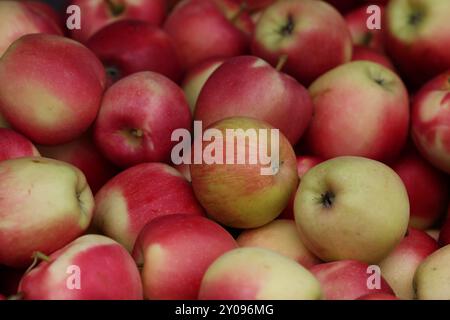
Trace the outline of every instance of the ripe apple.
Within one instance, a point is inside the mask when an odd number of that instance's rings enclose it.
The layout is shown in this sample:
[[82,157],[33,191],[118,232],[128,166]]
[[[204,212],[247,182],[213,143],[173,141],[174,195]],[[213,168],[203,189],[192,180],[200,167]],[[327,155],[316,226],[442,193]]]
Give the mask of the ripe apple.
[[81,22],[81,28],[77,29],[71,30],[71,37],[80,42],[85,42],[96,32],[107,25],[118,20],[129,19],[143,20],[151,23],[155,25],[161,25],[165,18],[167,9],[167,5],[166,0],[72,0],[70,4],[79,6],[82,15]]
[[[445,246],[449,244],[450,244],[450,213],[448,213],[447,214],[447,218],[444,224],[441,229],[440,233],[439,234],[439,243],[441,246]],[[449,212],[450,212],[450,210],[448,211]]]
[[16,40],[24,35],[36,33],[44,33],[61,35],[63,33],[58,26],[46,16],[31,7],[27,2],[11,1],[0,1],[0,56],[2,56],[9,46]]
[[354,46],[353,50],[352,61],[369,61],[380,64],[389,69],[395,72],[395,68],[389,58],[383,54],[375,51],[372,49],[366,47],[360,46]]
[[409,225],[415,228],[426,229],[434,225],[447,210],[449,188],[447,179],[444,174],[433,167],[418,154],[415,150],[411,148],[405,152],[401,157],[394,162],[391,166],[401,178],[407,190],[410,204],[410,220]]
[[306,89],[291,77],[279,72],[263,60],[252,56],[239,56],[227,60],[214,72],[206,82],[198,98],[194,119],[203,121],[203,126],[208,126],[217,121],[230,117],[241,116],[250,117],[264,121],[279,129],[287,137],[291,144],[296,143],[306,129],[311,119],[313,106]]
[[94,194],[109,180],[117,173],[117,168],[108,161],[99,151],[88,134],[83,136],[75,140],[65,144],[53,146],[38,146],[38,149],[43,156],[72,164],[81,170],[85,175],[92,192]]
[[91,191],[82,172],[77,168],[62,162],[45,158],[31,157],[7,160],[0,163],[0,264],[13,267],[22,267],[30,263],[33,252],[38,251],[48,254],[62,247],[83,233],[89,225],[92,217],[94,201]]
[[252,42],[252,52],[273,65],[277,64],[281,56],[287,56],[287,60],[282,70],[293,76],[303,84],[308,85],[323,73],[343,63],[350,61],[352,54],[352,42],[350,33],[342,16],[330,5],[321,1],[306,0],[302,1],[290,0],[276,2],[267,8],[257,22]]
[[390,254],[379,263],[383,276],[391,286],[396,294],[397,297],[409,300],[414,298],[413,280],[416,270],[420,264],[425,258],[438,249],[438,246],[436,241],[423,231],[412,228],[409,229],[405,237]]
[[381,162],[360,157],[338,157],[321,163],[308,171],[301,180],[294,204],[295,219],[303,242],[315,255],[325,261],[330,261],[347,259],[356,260],[368,263],[376,263],[388,255],[391,250],[402,240],[407,230],[409,215],[409,205],[407,191],[400,178],[393,170]]
[[189,69],[210,58],[224,58],[239,55],[246,53],[248,48],[250,35],[253,30],[253,22],[247,13],[242,9],[237,1],[233,0],[187,0],[179,3],[174,9],[168,17],[163,27],[174,40],[179,53],[180,61],[185,69]]
[[394,159],[398,155],[405,144],[409,128],[409,108],[408,93],[400,78],[390,70],[378,64],[365,61],[357,61],[343,65],[332,70],[323,75],[310,86],[309,91],[314,103],[314,115],[306,136],[308,146],[313,154],[326,159],[342,156],[360,156],[382,161]]
[[94,228],[122,244],[130,251],[132,250],[137,236],[146,223],[157,217],[172,214],[178,214],[203,215],[203,210],[195,198],[190,184],[177,170],[165,164],[159,163],[145,163],[130,168],[120,173],[103,186],[96,195],[95,200],[96,205],[93,222]]
[[450,43],[450,25],[447,20],[450,15],[450,2],[447,0],[436,0],[432,1],[426,0],[406,1],[408,0],[391,0],[386,7],[386,22],[385,29],[387,50],[397,66],[408,81],[415,86],[419,85],[443,72],[447,71],[450,67],[450,50],[448,50]]
[[164,76],[154,72],[147,71],[130,75],[117,82],[108,89],[104,95],[99,113],[96,121],[94,135],[97,146],[108,159],[115,164],[122,167],[127,167],[144,162],[168,161],[172,148],[176,143],[171,140],[172,131],[179,128],[191,129],[191,114],[183,92],[174,82]]
[[218,224],[206,218],[198,216],[173,214],[154,219],[143,228],[136,242],[133,253],[136,263],[140,266],[145,298],[153,300],[158,299],[173,299],[192,300],[197,299],[202,278],[208,267],[220,256],[230,250],[237,248],[236,242],[230,234]]
[[153,71],[164,75],[176,82],[180,80],[181,74],[180,64],[179,64],[175,46],[171,38],[162,30],[148,22],[136,20],[120,20],[120,21],[110,24],[96,32],[86,43],[87,47],[91,49],[103,63],[107,71],[111,83],[131,74],[143,71]]
[[423,156],[436,167],[450,174],[450,112],[448,107],[450,106],[450,71],[447,71],[429,82],[416,94],[413,102],[411,114],[412,124],[412,137],[417,147]]
[[430,255],[421,263],[416,272],[414,278],[414,286],[417,300],[450,300],[450,271],[449,267],[450,263],[450,245],[446,245]]
[[[100,235],[86,235],[77,239],[53,253],[38,265],[23,277],[18,289],[25,300],[142,300],[142,286],[138,269],[129,253],[120,245],[111,239]],[[79,289],[76,289],[77,281],[76,276],[79,276]]]
[[[219,160],[212,163],[203,160],[199,165],[195,163],[190,166],[193,188],[196,196],[211,218],[229,227],[240,228],[254,228],[259,227],[275,219],[286,206],[298,183],[295,154],[287,139],[280,132],[278,141],[269,136],[273,128],[269,124],[255,119],[242,117],[235,117],[222,120],[208,128],[220,133],[222,137],[216,136],[214,142],[203,143],[201,151],[203,155],[213,148],[221,155]],[[279,160],[277,164],[273,158],[270,164],[266,164],[261,161],[265,153],[262,149],[268,151],[267,156],[272,157],[279,151]],[[248,138],[252,131],[257,136],[266,136],[266,144],[260,138],[258,143],[253,142]],[[234,154],[226,155],[227,144],[233,146]],[[234,130],[234,136],[226,135],[227,130]],[[250,155],[255,155],[256,160],[250,163]],[[233,165],[224,158],[234,158]],[[236,163],[238,158],[244,158],[244,163]],[[263,174],[262,170],[271,170],[271,174]]]
[[100,104],[105,83],[105,76],[103,66],[93,53],[85,47],[72,40],[58,36],[43,34],[25,35],[15,42],[6,52],[0,61],[0,112],[15,129],[37,143],[44,144],[58,144],[70,141],[82,134],[91,124],[95,120]]
[[321,296],[321,287],[316,278],[306,269],[296,262],[292,260],[267,249],[255,248],[240,248],[228,252],[217,259],[208,269],[202,279],[199,296],[199,300],[270,300],[274,299],[293,300],[319,300]]
[[198,65],[189,70],[184,78],[183,82],[182,87],[186,97],[192,114],[194,114],[197,101],[199,95],[204,85],[211,75],[225,60],[221,58],[216,58],[204,61]]
[[257,247],[271,250],[298,262],[303,266],[308,269],[314,265],[320,263],[320,260],[316,257],[305,247],[300,238],[294,221],[285,219],[278,219],[258,228],[245,230],[240,234],[236,240],[240,247]]
[[373,274],[370,269],[368,264],[354,260],[342,260],[338,261],[320,264],[314,266],[309,269],[320,282],[323,292],[323,298],[326,300],[353,300],[365,295],[374,293],[393,294],[393,292],[388,283],[383,277],[380,278],[379,289],[375,285],[374,288],[368,286],[373,284],[370,278]]
[[33,144],[27,138],[16,132],[10,129],[0,128],[0,161],[17,158],[25,157],[40,156],[39,152]]

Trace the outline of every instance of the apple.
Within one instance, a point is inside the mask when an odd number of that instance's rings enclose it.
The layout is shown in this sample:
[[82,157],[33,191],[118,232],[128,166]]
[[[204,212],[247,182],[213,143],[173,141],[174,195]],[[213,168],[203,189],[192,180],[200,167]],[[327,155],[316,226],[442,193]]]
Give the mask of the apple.
[[167,5],[166,0],[72,0],[71,4],[79,7],[82,14],[81,23],[81,28],[77,29],[71,30],[71,37],[80,42],[84,43],[96,32],[105,26],[111,23],[119,20],[128,19],[142,20],[157,25],[161,25],[166,17],[167,9]]
[[72,164],[81,170],[85,175],[92,192],[94,194],[109,180],[117,173],[117,168],[108,161],[99,151],[88,134],[65,144],[53,146],[38,146],[38,149],[43,156]]
[[417,147],[423,156],[436,167],[450,174],[450,112],[447,110],[450,105],[450,71],[447,71],[429,82],[418,91],[413,101],[411,113],[411,117],[412,137]]
[[0,128],[10,128],[10,126],[7,122],[5,118],[0,114]]
[[17,158],[25,157],[40,156],[39,152],[33,144],[27,138],[16,132],[10,129],[0,128],[0,161]]
[[319,78],[310,86],[309,91],[314,103],[314,115],[306,135],[307,145],[312,154],[327,159],[342,156],[360,156],[382,161],[392,160],[400,153],[407,139],[409,127],[409,107],[408,94],[404,85],[399,77],[390,70],[378,64],[366,61],[356,61],[338,67],[326,73]]
[[320,282],[323,292],[323,298],[326,300],[353,300],[365,295],[375,293],[394,294],[387,281],[381,277],[380,280],[379,287],[374,286],[374,288],[368,285],[377,284],[369,279],[373,274],[368,264],[354,260],[341,260],[315,265],[309,269]]
[[[130,255],[123,247],[113,240],[101,235],[86,235],[77,239],[53,253],[23,277],[18,289],[24,299],[29,300],[142,300],[142,286],[139,275],[139,271]],[[78,275],[79,289],[76,288]]]
[[119,242],[130,251],[132,250],[136,239],[143,227],[154,218],[165,215],[178,214],[203,215],[203,210],[196,199],[189,183],[177,170],[165,164],[159,163],[145,163],[130,168],[120,173],[104,185],[95,196],[95,210],[93,224],[95,229]]
[[278,219],[258,228],[245,230],[240,234],[236,240],[240,247],[257,247],[271,250],[298,262],[303,266],[308,269],[314,265],[320,263],[320,260],[311,253],[304,245],[300,239],[295,222],[291,220],[283,219]]
[[219,257],[226,252],[237,248],[236,242],[228,232],[215,222],[200,216],[174,214],[154,219],[143,228],[136,242],[133,253],[136,263],[140,266],[145,298],[152,300],[159,299],[196,300],[198,295],[202,278],[208,267]]
[[257,22],[252,41],[252,53],[264,59],[273,65],[277,64],[281,56],[287,56],[287,60],[282,70],[293,76],[303,84],[308,85],[322,74],[339,65],[350,61],[352,54],[352,42],[350,33],[342,16],[331,6],[325,2],[312,0],[296,1],[278,1],[267,8]]
[[0,1],[0,56],[2,56],[9,46],[16,40],[24,35],[36,33],[44,33],[61,35],[63,33],[57,25],[41,12],[34,9],[30,6],[28,2],[10,1]]
[[97,145],[104,155],[112,162],[121,167],[129,167],[144,162],[159,162],[169,160],[172,148],[176,143],[170,140],[173,131],[180,128],[191,129],[191,114],[183,92],[176,84],[163,75],[149,71],[133,74],[118,81],[107,90],[103,98],[100,110],[95,124],[94,137]]
[[398,159],[391,165],[394,170],[401,178],[407,190],[410,204],[410,220],[409,225],[415,228],[426,229],[432,226],[443,216],[447,209],[449,188],[447,179],[442,173],[433,167],[426,161],[413,149],[409,149]]
[[449,267],[450,263],[450,245],[446,245],[430,255],[421,263],[416,272],[414,278],[414,286],[417,300],[450,300],[450,294],[450,271]]
[[450,52],[448,48],[450,45],[450,26],[447,20],[450,14],[450,2],[447,0],[433,0],[435,1],[423,0],[412,1],[404,0],[391,0],[386,7],[386,21],[385,25],[386,45],[388,51],[394,62],[404,76],[413,86],[417,86],[447,70],[450,69]]
[[412,228],[409,229],[405,237],[390,254],[379,263],[383,276],[388,282],[396,294],[396,296],[402,299],[410,300],[414,298],[413,279],[417,268],[424,259],[438,249],[437,242],[423,231]]
[[247,52],[249,44],[250,35],[253,30],[253,23],[249,15],[242,9],[237,1],[233,0],[187,0],[179,3],[174,9],[168,17],[164,25],[165,31],[171,36],[175,43],[179,53],[180,61],[185,69],[190,69],[201,62],[211,58],[225,58],[243,54]]
[[[372,14],[367,12],[367,8],[372,5],[372,3],[369,5],[365,5],[354,10],[346,14],[345,19],[353,40],[353,44],[358,47],[366,47],[371,49],[379,53],[384,53],[384,38],[383,29],[369,29],[367,25],[368,20]],[[380,6],[382,19],[384,16],[384,6]]]
[[389,58],[383,54],[377,52],[372,49],[361,46],[354,46],[353,51],[352,61],[369,61],[380,64],[389,69],[395,72],[395,68]]
[[86,46],[91,49],[104,64],[108,74],[111,83],[131,74],[143,71],[153,71],[164,75],[176,82],[180,80],[181,74],[180,64],[179,64],[175,46],[171,38],[162,30],[148,22],[136,20],[121,20],[110,24],[96,32],[87,42]]
[[202,121],[205,127],[225,118],[239,116],[250,117],[264,121],[279,129],[287,137],[291,144],[296,143],[306,129],[311,119],[313,106],[306,89],[291,77],[279,72],[263,60],[252,56],[239,56],[227,60],[212,74],[206,82],[198,98],[195,113],[195,119]]
[[63,162],[45,158],[31,157],[8,160],[0,162],[0,249],[0,264],[12,267],[23,267],[30,263],[33,252],[38,251],[48,254],[62,247],[83,233],[89,225],[92,217],[94,201],[91,191],[82,172],[77,168]]
[[399,300],[396,296],[391,294],[377,293],[372,293],[360,297],[355,300]]
[[319,300],[321,296],[321,288],[317,279],[306,269],[296,262],[272,251],[260,248],[239,248],[228,252],[217,259],[207,270],[202,280],[199,295],[199,300],[271,300],[275,299],[292,300]]
[[[218,155],[213,163],[204,160],[199,163],[193,163],[190,167],[191,171],[192,185],[196,196],[211,218],[226,226],[236,228],[254,228],[259,227],[275,219],[287,205],[290,197],[297,187],[298,181],[295,155],[291,145],[283,134],[279,132],[279,139],[272,138],[273,128],[269,124],[255,119],[242,117],[233,117],[217,122],[208,128],[222,135],[216,136],[213,143],[202,143],[201,150],[204,156],[212,147]],[[262,136],[266,138],[265,144],[261,138],[257,144],[249,138],[252,132],[257,136]],[[268,164],[263,163],[262,159],[265,155],[263,150],[269,151],[267,155],[272,161]],[[225,155],[229,145],[233,146],[232,154]],[[274,158],[277,151],[279,156],[278,163]],[[238,158],[244,159],[243,163],[237,163]],[[231,137],[225,133],[230,131],[234,133]],[[255,161],[251,162],[251,155],[255,155]],[[227,158],[234,158],[234,162],[230,163]],[[263,174],[264,170],[272,172]]]
[[59,12],[56,11],[50,4],[36,0],[27,1],[29,0],[25,1],[21,2],[26,5],[29,9],[36,13],[41,15],[47,19],[49,21],[53,22],[57,29],[58,28],[64,28],[65,24],[62,17]]
[[199,95],[205,83],[218,67],[222,65],[225,60],[221,58],[217,58],[215,59],[211,59],[204,61],[198,65],[189,70],[185,76],[182,84],[182,88],[184,92],[190,108],[192,114],[194,114],[197,101]]
[[447,218],[444,224],[441,229],[440,233],[439,234],[439,243],[441,246],[445,246],[449,244],[450,244],[450,215],[448,212],[447,214]]
[[309,250],[324,261],[345,260],[357,260],[368,263],[377,263],[388,255],[403,238],[407,230],[409,217],[409,204],[407,191],[400,178],[391,168],[381,162],[361,157],[339,157],[323,162],[309,170],[302,178],[295,200],[294,207],[295,218],[302,241]]
[[0,61],[0,112],[15,129],[36,143],[45,144],[58,144],[67,142],[76,138],[89,128],[95,119],[100,105],[105,83],[105,76],[103,66],[93,53],[85,47],[72,40],[58,36],[43,34],[25,35],[15,42],[6,52]]

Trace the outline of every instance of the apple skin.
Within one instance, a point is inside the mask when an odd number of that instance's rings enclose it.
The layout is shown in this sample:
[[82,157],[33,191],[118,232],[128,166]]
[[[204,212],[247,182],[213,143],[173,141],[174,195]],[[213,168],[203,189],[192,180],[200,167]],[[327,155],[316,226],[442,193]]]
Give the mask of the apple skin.
[[40,145],[38,148],[42,155],[46,157],[70,163],[80,169],[85,175],[92,192],[96,194],[99,189],[118,172],[117,168],[101,154],[88,134],[83,136],[75,140],[65,144],[53,146],[46,146]]
[[334,8],[325,2],[312,0],[296,1],[279,1],[267,8],[257,22],[252,41],[252,53],[267,61],[273,65],[277,64],[281,56],[287,55],[287,60],[282,69],[285,72],[293,76],[304,85],[308,85],[322,74],[335,67],[351,60],[352,52],[352,40],[344,19]]
[[[95,119],[100,105],[105,83],[105,73],[102,65],[95,55],[88,49],[75,41],[55,35],[39,34],[25,35],[18,40],[9,48],[0,61],[0,112],[15,129],[36,143],[45,144],[58,144],[67,142],[76,138],[89,128]],[[36,51],[43,54],[36,55]]]
[[101,29],[92,36],[85,45],[92,50],[103,63],[109,73],[109,79],[111,83],[116,81],[131,74],[143,71],[153,71],[164,75],[176,82],[180,81],[181,75],[181,69],[178,59],[175,46],[171,38],[162,30],[148,22],[136,20],[121,20],[110,24]]
[[302,241],[309,250],[324,261],[344,260],[357,260],[368,263],[377,263],[389,254],[403,238],[407,230],[409,215],[409,204],[407,191],[400,178],[392,169],[380,162],[360,157],[338,157],[321,163],[308,171],[301,180],[294,203],[295,220],[297,224]]
[[62,32],[58,26],[41,12],[37,11],[31,7],[25,2],[22,3],[17,1],[0,1],[0,58],[10,45],[15,41],[24,35],[36,33],[44,33],[62,35]]
[[379,293],[371,293],[373,294],[368,294],[360,297],[355,300],[399,300],[397,297],[391,294]]
[[165,164],[159,163],[145,163],[130,168],[120,173],[103,186],[95,196],[96,205],[93,222],[93,226],[103,234],[114,239],[123,245],[130,251],[132,250],[136,239],[145,224],[157,217],[172,214],[204,215],[203,210],[196,199],[189,183],[177,170]]
[[245,230],[240,234],[236,240],[240,247],[257,247],[271,250],[296,261],[304,267],[308,269],[314,265],[319,264],[321,261],[308,250],[301,241],[294,221],[285,219],[277,219],[259,228]]
[[[25,300],[142,300],[143,296],[141,283],[139,275],[139,271],[130,255],[123,247],[113,240],[101,235],[86,235],[77,239],[50,255],[50,262],[43,261],[23,277],[18,288]],[[80,283],[81,289],[71,289],[67,286],[71,273],[66,272],[70,266],[78,266],[80,270]]]
[[190,108],[192,114],[194,114],[196,106],[197,100],[204,85],[217,68],[221,66],[225,60],[221,58],[217,58],[215,59],[211,59],[204,61],[198,65],[189,70],[185,76],[182,84],[182,88],[184,92]]
[[152,300],[159,299],[170,300],[196,300],[198,295],[202,278],[208,267],[221,255],[238,247],[237,243],[229,233],[219,225],[209,219],[199,216],[183,215],[175,214],[154,219],[143,228],[136,242],[133,252],[133,256],[136,262],[140,266],[145,298]]
[[[126,19],[143,20],[158,26],[162,24],[167,14],[167,4],[165,0],[82,0],[72,0],[70,4],[79,6],[82,13],[81,25],[81,29],[75,29],[70,31],[71,37],[80,42],[84,43],[96,32],[105,26],[116,21]],[[123,11],[115,14],[115,10],[107,3],[110,2],[119,9],[123,5]]]
[[279,72],[263,60],[252,56],[239,56],[227,60],[214,72],[206,82],[198,98],[195,113],[195,119],[203,121],[203,126],[208,126],[217,121],[230,117],[240,116],[253,118],[267,122],[282,132],[292,144],[296,143],[305,131],[311,119],[313,107],[311,99],[306,89],[291,77]]
[[443,216],[447,209],[449,189],[447,178],[444,174],[433,167],[418,154],[413,148],[408,148],[391,166],[396,173],[400,176],[407,190],[410,204],[410,218],[409,225],[415,228],[424,230],[432,226]]
[[394,66],[388,57],[381,53],[377,52],[372,49],[366,47],[358,46],[354,46],[353,51],[352,61],[369,61],[380,64],[396,73],[396,71]]
[[225,58],[243,54],[248,51],[250,35],[253,30],[254,25],[249,15],[245,12],[241,11],[239,3],[234,0],[187,0],[179,3],[174,9],[168,17],[164,25],[164,29],[173,39],[177,47],[180,60],[184,68],[188,70],[197,65],[203,61],[213,58]]
[[440,233],[439,234],[439,245],[441,246],[445,246],[449,244],[450,244],[450,208],[447,214],[447,218],[444,224],[441,229]]
[[306,135],[307,145],[312,154],[327,159],[342,156],[360,156],[382,161],[387,161],[396,158],[405,144],[408,135],[409,125],[409,101],[406,89],[400,78],[390,70],[378,64],[366,61],[356,61],[338,67],[321,76],[310,86],[309,91],[314,103],[314,115]]
[[50,5],[44,2],[43,2],[37,0],[33,0],[29,1],[23,1],[21,2],[31,10],[36,13],[41,15],[47,19],[47,21],[52,22],[55,26],[55,30],[62,29],[62,30],[56,34],[64,33],[62,31],[65,27],[65,22],[62,15],[58,12]]
[[409,228],[408,232],[405,237],[390,254],[379,263],[383,277],[386,279],[394,291],[398,298],[408,300],[414,299],[413,279],[417,268],[424,259],[438,249],[438,245],[436,241],[423,231],[412,228]]
[[389,54],[405,79],[413,86],[417,86],[422,84],[432,78],[450,69],[450,52],[448,49],[450,46],[450,25],[447,20],[450,14],[450,3],[446,0],[437,0],[433,1],[423,0],[416,1],[398,0],[394,0],[389,2],[386,8],[386,20],[385,25],[386,47]]
[[447,107],[450,106],[450,70],[431,80],[417,92],[413,101],[411,113],[412,131],[412,136],[416,146],[423,156],[436,167],[450,174],[450,112]]
[[83,174],[79,169],[63,162],[45,158],[32,157],[7,160],[0,163],[0,248],[0,264],[12,267],[23,267],[30,263],[33,252],[38,251],[48,254],[62,247],[83,233],[89,225],[93,214],[94,200],[90,189]]
[[369,265],[360,261],[352,260],[342,260],[338,261],[320,264],[314,266],[309,269],[320,282],[323,292],[323,298],[326,300],[354,300],[362,296],[372,293],[394,294],[389,285],[383,277],[381,277],[380,288],[370,289],[367,284],[368,280],[372,273],[368,271]]
[[417,300],[450,300],[450,294],[450,271],[449,267],[450,263],[450,245],[446,245],[430,255],[421,263],[416,272],[414,278],[414,286]]
[[[246,164],[226,164],[225,156],[227,143],[226,129],[242,129],[241,131],[252,129],[261,134],[260,128],[267,130],[274,129],[269,124],[255,119],[242,117],[233,117],[217,122],[207,129],[217,129],[222,133],[223,139],[215,139],[224,146],[222,164],[214,163],[209,165],[204,161],[200,164],[190,164],[192,184],[196,196],[211,218],[226,226],[236,228],[254,228],[259,227],[275,219],[287,205],[290,197],[298,185],[298,180],[295,155],[291,145],[280,131],[279,135],[279,171],[272,175],[262,175],[261,170],[269,167],[259,162],[258,145],[250,144],[249,139],[245,139],[245,146]],[[256,154],[258,158],[257,164],[250,164],[248,160],[248,154]],[[240,148],[236,147],[236,139],[234,139],[234,159],[236,159]],[[208,147],[211,143],[204,142],[202,152]],[[269,137],[266,150],[269,150],[271,142]],[[244,137],[242,133],[236,133],[237,138]]]
[[319,300],[321,296],[321,288],[317,279],[306,269],[296,262],[272,251],[259,248],[239,248],[228,252],[217,259],[207,270],[202,280],[199,296],[199,300],[271,300],[275,299],[290,300]]
[[278,0],[237,0],[241,3],[240,4],[245,6],[249,11],[253,12],[265,9],[266,8]]
[[95,142],[103,154],[112,162],[121,167],[128,167],[145,162],[164,162],[169,160],[171,151],[176,142],[171,141],[172,132],[176,129],[181,128],[190,129],[192,119],[190,111],[182,90],[173,82],[164,76],[154,72],[148,71],[133,74],[118,81],[107,90],[103,98],[100,110],[95,124],[94,135]]
[[0,128],[0,161],[17,158],[26,157],[36,157],[40,156],[40,154],[32,142],[22,135],[10,129]]

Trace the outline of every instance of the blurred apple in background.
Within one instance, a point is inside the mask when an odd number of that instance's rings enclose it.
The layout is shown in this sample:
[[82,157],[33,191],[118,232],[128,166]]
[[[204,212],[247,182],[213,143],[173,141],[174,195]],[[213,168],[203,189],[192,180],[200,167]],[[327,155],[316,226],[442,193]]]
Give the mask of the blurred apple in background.
[[40,156],[38,151],[31,141],[22,135],[10,129],[0,128],[0,161],[17,158],[24,157]]

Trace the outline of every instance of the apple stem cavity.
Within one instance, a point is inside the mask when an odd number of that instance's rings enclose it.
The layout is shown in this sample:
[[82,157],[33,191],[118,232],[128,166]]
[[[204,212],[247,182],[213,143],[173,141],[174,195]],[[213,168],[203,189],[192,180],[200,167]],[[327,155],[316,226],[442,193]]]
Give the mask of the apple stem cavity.
[[322,205],[326,208],[331,208],[333,205],[335,197],[334,193],[330,191],[326,191],[325,193],[321,195],[321,197],[320,201]]
[[115,17],[120,15],[125,11],[125,7],[123,4],[119,3],[118,3],[114,0],[105,0],[113,16],[115,16]]
[[424,17],[423,13],[418,11],[415,11],[409,16],[408,21],[410,25],[415,26],[419,25],[422,21]]
[[286,54],[284,54],[280,56],[277,63],[276,68],[277,71],[281,71],[285,65],[287,61],[288,57],[288,55]]
[[295,25],[293,16],[290,14],[288,14],[287,19],[287,23],[284,25],[282,27],[279,32],[283,36],[288,36],[292,34],[294,30]]
[[117,81],[121,78],[121,73],[119,69],[115,66],[105,66],[105,70],[108,77],[111,81],[113,83]]

